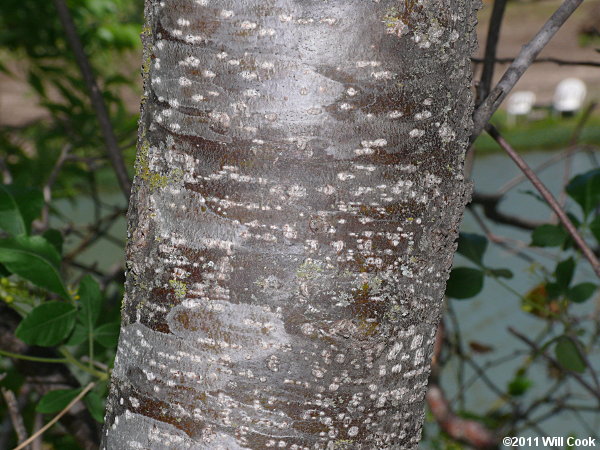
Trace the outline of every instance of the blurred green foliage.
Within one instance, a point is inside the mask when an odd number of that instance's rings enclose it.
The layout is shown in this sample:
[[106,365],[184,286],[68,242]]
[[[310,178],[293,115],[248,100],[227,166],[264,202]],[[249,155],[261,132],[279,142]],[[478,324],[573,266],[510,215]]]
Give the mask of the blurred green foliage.
[[[0,4],[0,72],[6,77],[26,81],[29,88],[29,103],[37,103],[43,112],[28,121],[10,126],[0,123],[0,168],[4,183],[0,188],[0,297],[2,302],[19,313],[24,319],[14,333],[28,345],[45,347],[67,366],[82,386],[91,381],[96,381],[94,389],[85,396],[84,401],[94,419],[102,422],[109,367],[114,357],[119,326],[119,302],[123,291],[120,267],[111,275],[80,263],[79,256],[106,234],[115,220],[123,216],[125,210],[106,203],[101,197],[101,192],[115,192],[117,184],[105,151],[105,146],[78,67],[66,39],[52,1],[26,0],[3,0]],[[68,5],[106,103],[114,130],[129,168],[133,166],[137,128],[137,114],[122,99],[140,97],[140,37],[143,2],[126,0],[72,0]],[[56,413],[80,392],[80,388],[52,391],[41,398],[32,392],[25,408],[21,411],[27,428],[31,429],[36,411],[47,414]],[[69,199],[75,206],[80,198],[93,198],[94,212],[87,224],[76,224],[55,206],[60,199]],[[9,353],[0,353],[0,371],[7,374],[0,384],[18,393],[26,379],[7,360]],[[58,449],[80,448],[72,436],[61,433],[49,433],[44,436],[45,444]],[[6,417],[5,403],[0,402],[0,417]],[[82,276],[92,269],[93,276]]]
[[[67,148],[72,161],[64,165],[53,189],[53,197],[74,196],[89,190],[90,164],[97,170],[107,166],[104,154],[104,146],[95,115],[90,105],[86,89],[71,51],[66,40],[52,2],[33,0],[3,0],[0,4],[0,54],[6,62],[1,69],[11,77],[25,77],[39,104],[47,112],[43,118],[15,127],[0,127],[0,145],[5,156],[4,162],[11,174],[13,183],[18,185],[43,187],[63,150]],[[87,54],[94,69],[111,117],[114,129],[130,167],[134,157],[137,117],[128,110],[123,100],[124,93],[129,90],[139,97],[139,60],[128,66],[128,54],[137,55],[139,50],[142,13],[142,3],[125,0],[73,0],[68,3]],[[85,159],[78,161],[77,156]]]

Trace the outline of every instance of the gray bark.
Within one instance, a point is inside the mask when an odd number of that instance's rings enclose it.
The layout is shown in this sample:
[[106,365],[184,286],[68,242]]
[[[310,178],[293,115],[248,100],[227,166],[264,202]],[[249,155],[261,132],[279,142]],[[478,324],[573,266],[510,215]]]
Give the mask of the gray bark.
[[470,58],[474,45],[474,3],[470,0],[335,0],[169,0],[146,0],[145,55],[145,98],[141,120],[136,177],[129,212],[128,271],[120,339],[107,410],[103,448],[236,449],[415,448],[419,441],[432,346],[460,219],[470,190],[461,174],[471,123]]

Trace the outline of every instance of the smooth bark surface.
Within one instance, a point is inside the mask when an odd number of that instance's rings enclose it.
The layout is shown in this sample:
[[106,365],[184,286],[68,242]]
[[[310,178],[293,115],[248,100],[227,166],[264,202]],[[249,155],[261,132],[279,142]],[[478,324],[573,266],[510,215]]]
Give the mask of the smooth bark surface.
[[474,46],[474,3],[470,0],[429,1],[353,0],[165,0],[147,0],[144,32],[146,89],[141,121],[136,178],[129,211],[128,271],[121,334],[104,429],[104,448],[235,449],[351,449],[415,448],[419,442],[432,346],[459,223],[469,190],[461,171],[471,124],[470,57]]

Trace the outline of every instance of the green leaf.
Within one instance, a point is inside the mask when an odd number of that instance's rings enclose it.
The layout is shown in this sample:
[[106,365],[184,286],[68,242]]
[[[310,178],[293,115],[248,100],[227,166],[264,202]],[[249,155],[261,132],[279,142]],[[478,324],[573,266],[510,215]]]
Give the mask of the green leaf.
[[546,285],[546,288],[548,300],[553,300],[558,298],[564,291],[564,290],[560,284],[552,282],[548,282]]
[[446,286],[446,296],[458,299],[463,299],[470,298],[478,294],[483,289],[484,274],[481,270],[464,267],[460,267],[452,270]]
[[513,278],[513,272],[506,268],[500,268],[494,269],[488,268],[489,273],[493,276],[500,278],[504,278],[509,279]]
[[15,334],[19,338],[29,345],[49,346],[53,346],[58,344],[69,335],[74,325],[76,312],[75,307],[67,303],[55,301],[51,301],[42,304],[33,309],[21,322],[17,328]]
[[92,330],[97,321],[100,314],[102,303],[102,297],[98,283],[89,275],[87,275],[81,280],[78,293],[80,297],[79,302],[81,306],[81,311],[78,317],[80,320],[88,330]]
[[72,332],[65,344],[70,346],[74,346],[79,345],[86,341],[89,337],[89,332],[86,326],[80,323],[76,323]]
[[577,344],[569,337],[564,335],[557,338],[555,349],[555,354],[558,361],[564,368],[580,373],[584,372],[586,368],[586,364],[581,354]]
[[59,255],[62,254],[63,238],[61,232],[55,229],[48,229],[41,235],[58,251]]
[[104,423],[104,413],[105,409],[104,402],[103,398],[95,392],[91,391],[84,397],[84,401],[91,415],[96,421],[100,423]]
[[460,233],[458,241],[458,246],[457,251],[464,256],[473,262],[478,265],[482,265],[482,259],[488,243],[485,237],[477,234],[465,233]]
[[43,205],[43,198],[40,192],[29,188],[17,187],[10,185],[0,185],[0,228],[15,236],[28,234],[30,231],[31,222],[38,216]]
[[0,381],[0,386],[6,389],[11,390],[16,393],[21,391],[21,389],[26,380],[26,376],[21,373],[14,365],[10,364],[3,367],[3,377]]
[[592,233],[597,241],[598,242],[600,243],[600,214],[596,215],[592,221],[589,226]]
[[119,322],[112,322],[101,325],[95,329],[95,338],[98,343],[107,348],[116,348],[118,341],[120,326]]
[[523,375],[516,375],[514,379],[509,382],[508,389],[509,394],[513,396],[520,396],[524,394],[533,384],[532,380]]
[[566,187],[566,191],[570,197],[580,205],[586,217],[594,209],[600,204],[600,169],[595,169],[577,176],[572,179]]
[[564,293],[567,289],[572,280],[575,268],[575,260],[571,257],[566,260],[559,262],[556,267],[555,272],[556,282],[558,286]]
[[9,271],[22,277],[41,287],[56,293],[67,299],[70,297],[64,286],[59,272],[60,256],[54,247],[41,236],[19,236],[14,238],[0,239],[0,261]]
[[580,303],[584,302],[590,298],[596,290],[598,286],[592,283],[586,282],[574,286],[568,290],[567,295],[568,299],[576,303]]
[[37,412],[49,414],[58,412],[65,408],[81,391],[81,387],[77,389],[68,389],[54,390],[49,392],[42,397],[35,409]]
[[577,230],[578,229],[579,229],[581,225],[581,223],[578,217],[574,214],[570,212],[566,212],[566,214],[571,221]]
[[0,184],[0,228],[12,235],[19,235],[26,234],[26,227],[22,216],[14,198],[6,188],[6,187]]
[[44,200],[42,192],[35,188],[11,186],[13,196],[16,200],[27,229],[28,234],[31,230],[31,224],[36,218],[40,217],[42,209],[44,205]]
[[566,231],[559,225],[545,224],[536,228],[533,232],[531,246],[546,247],[562,246],[568,235]]

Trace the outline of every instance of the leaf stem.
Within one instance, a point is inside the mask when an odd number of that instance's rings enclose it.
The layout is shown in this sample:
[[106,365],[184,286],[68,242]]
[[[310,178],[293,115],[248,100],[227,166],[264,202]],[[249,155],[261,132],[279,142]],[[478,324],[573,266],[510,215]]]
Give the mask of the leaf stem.
[[100,380],[104,380],[108,379],[108,374],[104,372],[98,371],[91,367],[89,367],[81,362],[76,358],[65,348],[62,347],[58,349],[61,354],[65,357],[68,362],[74,365],[84,371],[100,379]]
[[26,355],[0,350],[0,355],[5,356],[11,358],[24,360],[37,362],[48,363],[61,363],[63,364],[68,362],[67,359],[57,358],[49,358]]
[[94,350],[94,345],[93,332],[91,328],[88,331],[88,347],[89,367],[92,371],[93,370]]

